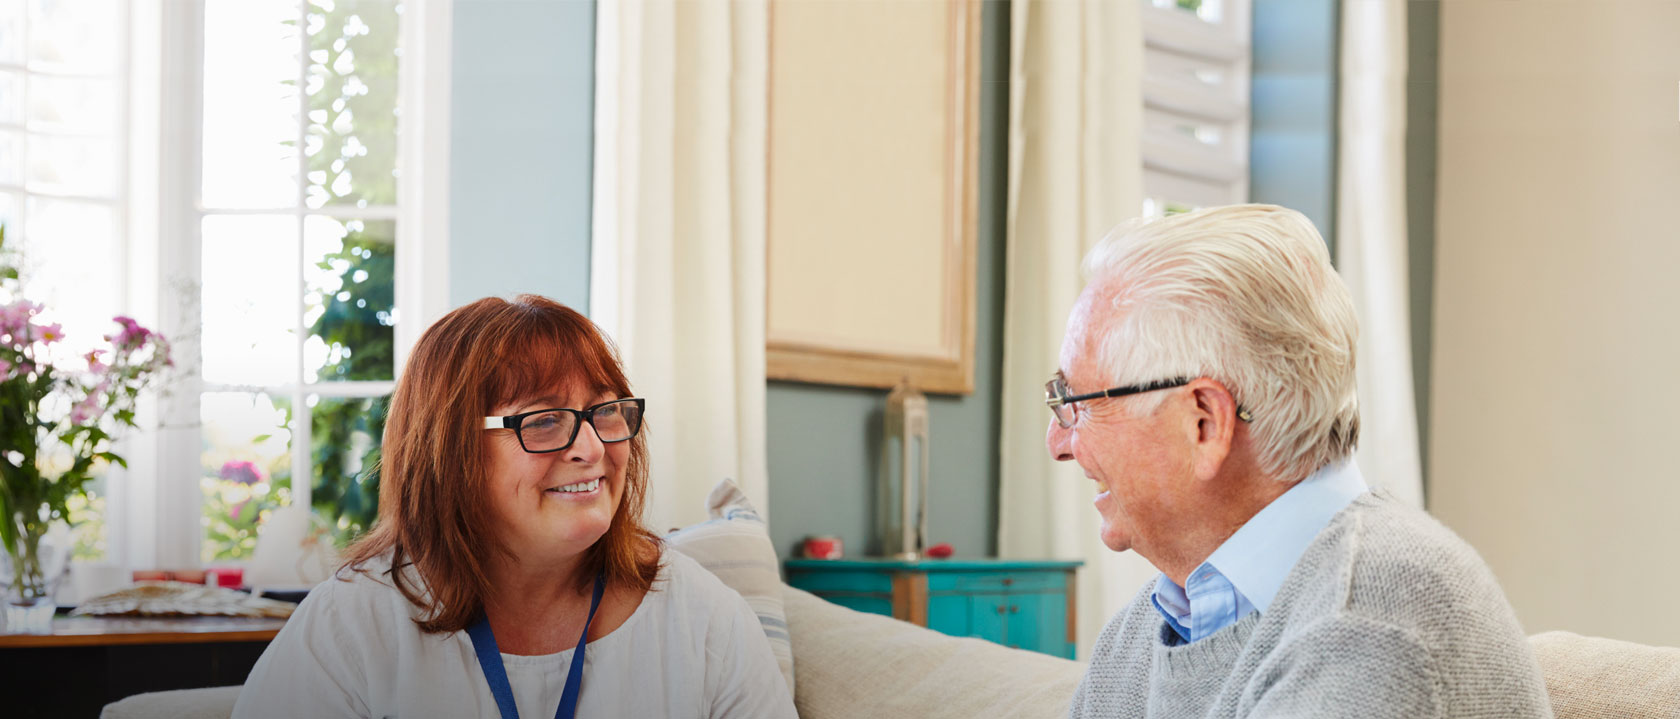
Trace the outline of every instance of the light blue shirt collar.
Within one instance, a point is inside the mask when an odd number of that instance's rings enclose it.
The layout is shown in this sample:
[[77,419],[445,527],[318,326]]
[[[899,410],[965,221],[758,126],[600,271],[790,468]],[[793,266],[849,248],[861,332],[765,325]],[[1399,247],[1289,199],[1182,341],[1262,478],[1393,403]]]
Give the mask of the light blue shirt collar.
[[1195,641],[1233,623],[1251,611],[1266,611],[1300,556],[1334,516],[1368,488],[1352,458],[1323,468],[1307,477],[1257,513],[1190,574],[1186,587],[1181,588],[1164,574],[1158,579],[1153,600],[1159,612],[1185,641]]

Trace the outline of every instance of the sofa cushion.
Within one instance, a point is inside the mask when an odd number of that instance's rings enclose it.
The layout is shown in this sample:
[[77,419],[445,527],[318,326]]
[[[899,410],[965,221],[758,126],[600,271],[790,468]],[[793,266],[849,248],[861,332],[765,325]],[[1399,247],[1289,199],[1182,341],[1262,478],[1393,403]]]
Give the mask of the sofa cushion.
[[100,719],[228,719],[242,686],[227,686],[213,688],[164,691],[135,695],[107,705],[102,710]]
[[801,719],[877,717],[999,717],[1063,719],[1086,665],[1034,652],[1013,649],[979,639],[951,637],[884,616],[862,613],[832,604],[806,592],[783,585],[782,590],[799,674],[794,700]]
[[1680,716],[1680,648],[1654,647],[1628,642],[1554,631],[1532,636],[1530,641],[1540,665],[1557,719],[1675,719]]
[[689,556],[742,596],[757,615],[791,693],[795,687],[794,661],[782,599],[778,559],[769,537],[766,524],[741,491],[732,481],[725,479],[718,483],[707,498],[710,520],[674,531],[664,537],[668,546]]

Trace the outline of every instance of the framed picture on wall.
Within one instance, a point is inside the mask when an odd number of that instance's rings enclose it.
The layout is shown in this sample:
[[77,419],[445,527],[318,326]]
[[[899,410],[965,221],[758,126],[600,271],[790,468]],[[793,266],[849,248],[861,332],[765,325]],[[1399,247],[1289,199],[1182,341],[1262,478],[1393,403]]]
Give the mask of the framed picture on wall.
[[962,394],[972,391],[976,312],[976,175],[980,10],[977,0],[947,0],[891,3],[824,0],[772,0],[770,4],[767,260],[767,366],[770,379],[887,388],[905,380],[925,392]]

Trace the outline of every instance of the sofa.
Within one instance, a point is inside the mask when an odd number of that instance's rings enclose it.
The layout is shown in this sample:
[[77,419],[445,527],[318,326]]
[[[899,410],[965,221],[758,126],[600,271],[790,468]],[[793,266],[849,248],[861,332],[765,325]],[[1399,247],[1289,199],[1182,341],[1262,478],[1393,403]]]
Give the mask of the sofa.
[[[1085,669],[1081,663],[1001,646],[980,639],[951,637],[890,618],[853,611],[784,585],[782,591],[796,674],[795,704],[802,719],[894,717],[1015,717],[1047,719],[1065,717],[1070,699]],[[1531,637],[1558,719],[1680,719],[1680,650],[1550,631]],[[224,687],[134,695],[105,707],[103,719],[226,719],[240,688]]]

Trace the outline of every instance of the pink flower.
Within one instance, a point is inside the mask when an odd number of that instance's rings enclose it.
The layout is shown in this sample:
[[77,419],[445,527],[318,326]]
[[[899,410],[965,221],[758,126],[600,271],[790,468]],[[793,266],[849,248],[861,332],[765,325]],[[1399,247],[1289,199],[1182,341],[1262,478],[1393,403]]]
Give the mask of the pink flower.
[[243,507],[250,501],[246,500],[234,505],[228,510],[228,517],[229,521],[237,522]]
[[97,394],[91,394],[72,407],[69,416],[71,424],[84,425],[97,421],[102,414],[102,409],[99,403],[99,398]]
[[41,341],[46,344],[51,344],[59,341],[64,338],[64,334],[62,330],[61,324],[56,323],[38,327],[39,332],[38,336]]
[[262,474],[255,464],[249,461],[237,460],[232,460],[225,463],[221,468],[219,474],[222,479],[248,485],[254,485],[262,480]]
[[95,350],[87,353],[84,358],[88,365],[87,370],[89,374],[103,374],[111,368],[100,360],[101,351]]
[[27,333],[30,318],[42,309],[40,305],[21,299],[9,305],[0,306],[0,334],[13,335],[14,339],[19,339],[18,335]]

